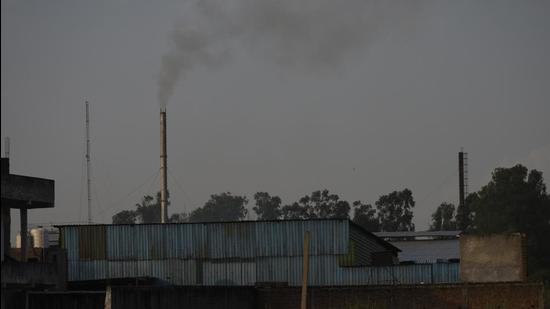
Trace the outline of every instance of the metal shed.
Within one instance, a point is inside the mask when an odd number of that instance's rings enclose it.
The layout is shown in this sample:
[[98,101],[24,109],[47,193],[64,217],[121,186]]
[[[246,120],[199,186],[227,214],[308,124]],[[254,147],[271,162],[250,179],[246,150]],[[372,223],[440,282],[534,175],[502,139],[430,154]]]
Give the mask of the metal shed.
[[395,262],[398,249],[348,220],[342,219],[316,220],[253,221],[198,223],[115,225],[69,225],[59,226],[61,244],[68,252],[68,281],[80,281],[135,277],[155,277],[177,285],[255,285],[259,283],[284,283],[292,286],[300,284],[303,253],[303,236],[306,231],[311,232],[310,251],[310,283],[318,286],[333,285],[372,284],[404,282],[395,266],[372,267],[374,253],[386,252]]

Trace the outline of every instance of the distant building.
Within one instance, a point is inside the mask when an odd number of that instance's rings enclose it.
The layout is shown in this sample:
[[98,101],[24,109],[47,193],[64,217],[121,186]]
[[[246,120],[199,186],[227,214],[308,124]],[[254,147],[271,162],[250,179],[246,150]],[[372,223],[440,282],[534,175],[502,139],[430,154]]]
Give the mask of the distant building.
[[374,234],[390,243],[401,250],[399,253],[399,260],[402,264],[415,263],[429,263],[456,262],[460,262],[460,244],[459,237],[462,231],[424,231],[422,232],[378,232]]

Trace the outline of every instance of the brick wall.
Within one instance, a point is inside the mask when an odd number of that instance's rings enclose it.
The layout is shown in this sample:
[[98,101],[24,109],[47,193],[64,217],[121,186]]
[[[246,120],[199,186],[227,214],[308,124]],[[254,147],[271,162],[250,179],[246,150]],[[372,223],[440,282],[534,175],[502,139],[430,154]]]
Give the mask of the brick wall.
[[[528,308],[543,308],[543,286],[538,284],[514,283],[472,284],[409,286],[365,287],[333,288],[309,288],[308,308],[322,309],[326,308],[367,309],[398,309],[443,308],[494,309],[498,308],[502,309],[509,308],[519,309]],[[257,308],[268,309],[299,308],[300,302],[300,288],[259,288],[257,292]]]
[[[528,283],[482,283],[476,284],[394,286],[325,287],[308,289],[308,308],[323,309],[419,309],[423,308],[502,309],[544,308],[543,292],[544,288],[542,284]],[[292,287],[135,287],[131,288],[113,288],[111,309],[122,308],[147,309],[166,308],[196,308],[283,309],[300,307],[300,288]],[[105,292],[68,292],[31,292],[28,296],[29,308],[53,308],[104,309]],[[6,304],[25,305],[25,294],[10,294],[3,290],[2,296]]]

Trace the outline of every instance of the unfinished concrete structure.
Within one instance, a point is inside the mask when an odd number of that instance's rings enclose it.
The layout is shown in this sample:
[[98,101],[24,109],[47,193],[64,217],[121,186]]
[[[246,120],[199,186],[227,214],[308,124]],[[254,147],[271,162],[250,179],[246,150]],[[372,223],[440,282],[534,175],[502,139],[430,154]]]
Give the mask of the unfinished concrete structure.
[[[26,232],[28,228],[27,219],[27,215],[28,209],[45,208],[49,208],[54,207],[54,200],[55,196],[54,185],[54,180],[34,177],[11,174],[10,169],[9,158],[1,158],[1,195],[2,251],[2,262],[10,249],[11,231],[11,209],[19,209],[20,213],[20,221],[21,231]],[[26,237],[21,237],[21,259],[23,262],[27,260],[29,244]]]
[[[66,284],[66,255],[64,250],[57,248],[40,248],[31,250],[29,242],[27,237],[21,237],[21,249],[11,248],[11,209],[19,209],[22,235],[27,235],[27,209],[54,207],[54,180],[10,174],[9,158],[1,158],[1,165],[1,249],[2,253],[1,274],[2,287],[1,292],[1,308],[13,308],[15,303],[21,303],[21,299],[16,296],[30,289],[35,290],[45,288],[64,289]],[[29,261],[29,252],[33,258]]]
[[462,235],[460,239],[461,262],[460,273],[461,282],[495,282],[518,281],[525,281],[527,277],[527,268],[526,235],[518,233],[511,234],[485,235]]

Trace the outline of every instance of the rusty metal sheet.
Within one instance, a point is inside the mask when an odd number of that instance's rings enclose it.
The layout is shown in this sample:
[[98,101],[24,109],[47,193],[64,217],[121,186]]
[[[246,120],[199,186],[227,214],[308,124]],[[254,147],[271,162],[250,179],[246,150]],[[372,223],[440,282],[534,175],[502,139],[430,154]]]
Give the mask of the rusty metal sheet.
[[105,226],[90,226],[84,225],[78,228],[79,257],[82,260],[106,260],[106,230]]

